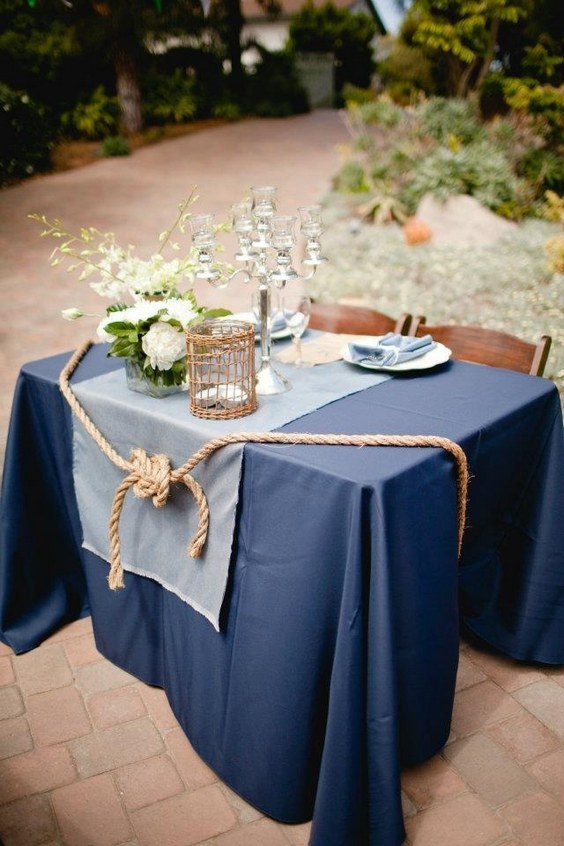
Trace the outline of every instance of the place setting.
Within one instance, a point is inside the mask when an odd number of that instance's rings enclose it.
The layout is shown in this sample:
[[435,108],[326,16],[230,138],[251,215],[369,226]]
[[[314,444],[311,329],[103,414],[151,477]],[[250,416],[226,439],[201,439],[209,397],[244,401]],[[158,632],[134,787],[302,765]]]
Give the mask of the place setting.
[[[407,336],[392,332],[381,336],[359,335],[314,331],[313,336],[302,344],[301,339],[309,322],[309,313],[304,317],[296,318],[295,305],[294,310],[286,308],[277,313],[281,327],[284,323],[284,315],[293,315],[294,330],[292,326],[292,318],[285,325],[285,329],[279,328],[280,337],[292,336],[293,346],[286,346],[275,354],[275,360],[300,367],[327,364],[342,360],[348,364],[369,370],[391,373],[429,370],[448,361],[452,354],[451,350],[428,334],[421,337]],[[307,306],[302,302],[301,307],[307,311]],[[309,298],[300,298],[310,303]]]
[[383,336],[373,338],[350,341],[341,348],[342,356],[345,362],[367,369],[394,373],[401,372],[430,369],[449,360],[453,352],[449,348],[434,340],[430,334],[419,337],[405,336],[390,332]]

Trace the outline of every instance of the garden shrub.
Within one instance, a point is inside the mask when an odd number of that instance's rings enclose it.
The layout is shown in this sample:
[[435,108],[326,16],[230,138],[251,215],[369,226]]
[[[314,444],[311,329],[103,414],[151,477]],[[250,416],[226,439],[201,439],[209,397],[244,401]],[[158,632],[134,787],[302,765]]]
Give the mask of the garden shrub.
[[405,105],[412,101],[418,94],[429,94],[434,91],[434,86],[431,63],[419,47],[410,46],[396,39],[385,57],[377,61],[377,72],[387,93],[397,102]]
[[386,97],[382,97],[377,100],[365,103],[357,107],[359,116],[367,125],[380,125],[387,128],[391,128],[397,126],[403,118],[404,114],[404,110],[390,99]]
[[469,144],[485,137],[485,130],[479,119],[478,111],[475,105],[469,101],[457,98],[432,97],[416,107],[416,113],[420,120],[423,130],[439,141],[444,143],[451,137],[455,137],[463,144]]
[[32,100],[26,92],[14,90],[0,81],[0,185],[4,186],[15,180],[27,177],[48,167],[49,163],[49,156],[53,143],[53,130],[46,109]]
[[70,112],[66,112],[62,118],[62,124],[65,129],[72,134],[93,139],[101,139],[113,133],[117,130],[119,119],[119,108],[117,98],[106,94],[104,87],[100,85],[91,93],[89,99],[78,102]]
[[370,187],[367,182],[365,173],[362,164],[355,160],[351,159],[343,164],[333,181],[336,190],[346,194],[363,193],[368,192]]
[[233,100],[225,99],[216,103],[212,108],[212,114],[214,117],[224,119],[230,121],[238,121],[242,116],[241,106]]
[[144,90],[143,105],[145,118],[148,123],[157,125],[170,124],[180,124],[190,121],[196,116],[198,109],[198,103],[195,80],[187,75],[182,69],[177,68],[169,76],[155,72],[150,72],[146,75],[143,86]]
[[562,156],[551,150],[543,148],[530,148],[517,160],[517,173],[543,190],[552,190],[560,194],[564,194],[564,160]]
[[263,117],[284,117],[309,111],[309,104],[307,94],[299,79],[292,55],[283,51],[270,51],[259,45],[255,44],[262,60],[255,67],[253,72],[246,78],[246,95],[245,100],[247,113]]
[[415,164],[412,174],[401,193],[402,200],[410,210],[415,211],[419,202],[426,193],[431,193],[440,199],[445,200],[451,195],[466,194],[474,196],[480,203],[496,212],[508,214],[514,209],[519,197],[520,184],[503,152],[487,141],[480,141],[454,150],[443,147],[438,147]]
[[372,102],[378,97],[374,89],[361,87],[352,84],[347,82],[343,85],[342,94],[342,98],[347,108],[354,104],[359,105]]
[[509,78],[504,82],[504,90],[506,101],[512,109],[529,115],[533,121],[536,129],[543,138],[549,143],[561,144],[564,137],[564,85],[557,87],[547,84],[541,85],[532,80]]
[[105,157],[123,156],[130,155],[131,151],[131,148],[127,140],[121,136],[115,136],[105,138],[101,146],[101,155]]

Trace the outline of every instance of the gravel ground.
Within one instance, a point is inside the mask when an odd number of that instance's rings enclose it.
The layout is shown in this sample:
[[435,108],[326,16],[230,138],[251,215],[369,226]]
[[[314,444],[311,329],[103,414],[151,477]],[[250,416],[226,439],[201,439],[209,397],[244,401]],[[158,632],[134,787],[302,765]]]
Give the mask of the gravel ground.
[[545,374],[556,382],[564,402],[564,275],[548,273],[544,244],[549,237],[559,231],[558,225],[532,219],[524,222],[494,243],[477,246],[436,245],[431,242],[410,246],[405,243],[401,227],[394,223],[381,226],[361,222],[354,216],[350,203],[334,193],[324,198],[327,233],[323,241],[324,253],[330,260],[309,283],[311,295],[320,301],[346,300],[366,304],[395,316],[404,311],[426,315],[428,323],[473,323],[507,331],[533,342],[546,332],[554,339]]

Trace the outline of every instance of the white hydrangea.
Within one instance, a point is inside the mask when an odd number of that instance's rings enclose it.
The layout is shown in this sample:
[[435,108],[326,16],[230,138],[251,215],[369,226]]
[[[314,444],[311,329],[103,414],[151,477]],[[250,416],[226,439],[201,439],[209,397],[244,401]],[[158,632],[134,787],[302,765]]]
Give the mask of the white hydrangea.
[[172,298],[165,301],[167,311],[167,315],[162,315],[161,320],[167,320],[168,317],[178,320],[184,329],[197,317],[197,313],[194,309],[192,304],[188,301],[180,298]]
[[[151,365],[160,369],[169,369],[173,362],[186,354],[185,341],[183,331],[199,315],[189,301],[179,298],[172,298],[164,300],[141,300],[131,306],[119,311],[113,311],[101,320],[97,328],[97,335],[100,340],[110,343],[114,341],[116,336],[107,331],[106,327],[115,321],[130,324],[134,329],[139,323],[159,315],[159,322],[153,323],[142,339],[142,349],[151,359]],[[170,362],[167,367],[160,364],[153,364],[153,359]],[[182,325],[182,331],[168,322],[173,319]],[[161,346],[164,351],[161,355]]]
[[150,359],[151,367],[161,370],[169,370],[175,362],[186,355],[186,341],[183,333],[168,323],[159,321],[151,325],[148,331],[142,338],[142,349]]

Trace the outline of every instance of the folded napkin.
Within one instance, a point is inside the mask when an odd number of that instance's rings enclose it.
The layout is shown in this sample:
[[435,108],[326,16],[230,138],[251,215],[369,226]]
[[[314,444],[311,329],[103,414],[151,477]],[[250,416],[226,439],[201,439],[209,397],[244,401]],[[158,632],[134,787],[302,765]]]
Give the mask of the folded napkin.
[[367,343],[349,343],[348,348],[350,360],[357,363],[368,363],[380,366],[393,366],[420,356],[434,349],[436,345],[431,336],[427,334],[419,338],[412,337],[390,332],[377,342],[371,344]]

